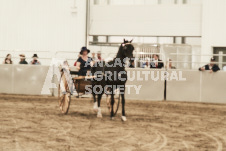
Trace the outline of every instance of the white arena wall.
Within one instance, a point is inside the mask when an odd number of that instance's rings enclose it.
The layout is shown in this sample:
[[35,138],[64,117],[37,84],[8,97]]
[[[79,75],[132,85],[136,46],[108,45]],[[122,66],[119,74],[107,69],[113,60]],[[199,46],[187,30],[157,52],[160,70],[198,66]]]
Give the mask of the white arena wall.
[[[147,69],[131,68],[127,68],[128,76],[128,77],[133,78],[134,75],[135,79],[133,81],[132,79],[127,81],[126,85],[132,87],[129,89],[128,87],[126,90],[126,98],[132,100],[143,100],[160,101],[164,100],[164,80],[161,80],[161,72],[164,72],[164,70],[153,70]],[[148,77],[148,79],[145,79],[145,73],[149,72],[152,71],[154,76],[151,76],[151,72],[150,75]],[[138,89],[140,85],[141,87],[137,92],[134,86]],[[158,80],[155,81],[155,79],[158,79]],[[130,89],[130,93],[129,91]]]
[[91,7],[90,20],[90,35],[129,35],[134,36],[138,35],[147,36],[201,36],[201,15],[202,9],[201,5],[132,5],[128,6],[122,5],[94,5]]
[[18,94],[35,95],[41,95],[41,91],[44,84],[45,79],[47,75],[48,69],[49,71],[49,66],[41,66],[21,65],[0,65],[0,93]]
[[[226,1],[224,0],[203,0],[202,13],[202,49],[201,53],[204,54],[213,54],[213,47],[226,47]],[[209,57],[203,56],[202,59],[202,61],[209,61]]]
[[[186,81],[167,81],[167,85],[166,89],[167,93],[167,100],[176,101],[182,101],[197,102],[201,102],[205,103],[209,102],[214,103],[226,103],[226,92],[225,94],[226,86],[226,80],[224,77],[226,76],[226,72],[222,71],[218,71],[217,73],[210,73],[209,71],[199,72],[201,71],[183,70],[182,69],[183,75],[186,79]],[[175,71],[179,72],[178,70],[174,70]],[[172,70],[168,72],[172,72]]]
[[[82,46],[86,45],[86,1],[84,0],[20,0],[0,0],[0,50],[19,50],[17,51],[29,50],[35,53],[35,52],[39,54],[40,51],[47,51],[51,52],[62,51],[79,51]],[[76,9],[72,8],[75,6],[77,7]],[[48,57],[52,57],[50,54]],[[76,5],[73,3],[76,2]],[[23,53],[27,52],[20,52]]]
[[[226,92],[225,94],[226,86],[226,72],[220,71],[216,73],[203,72],[191,70],[168,70],[169,74],[173,73],[171,72],[177,73],[181,72],[182,73],[181,77],[187,80],[177,81],[176,79],[167,81],[166,92],[166,101],[181,101],[192,102],[215,103],[226,103]],[[20,65],[0,65],[0,93],[13,94],[36,95],[42,95],[43,88],[47,75],[48,71],[53,74],[54,70],[49,70],[53,67],[47,66],[42,66]],[[129,76],[131,79],[133,74],[136,74],[135,80],[128,80],[127,85],[137,86],[141,85],[140,93],[136,94],[135,88],[131,88],[130,94],[128,94],[128,87],[126,90],[126,99],[131,100],[164,101],[164,80],[161,80],[161,74],[164,73],[164,70],[160,70],[140,69],[138,68],[134,69],[128,68],[127,71],[130,75]],[[159,73],[160,79],[156,81],[149,74],[148,80],[145,79],[144,72],[148,71],[153,72],[154,78],[157,78]],[[52,80],[47,83],[51,83],[50,87],[54,87],[58,84],[56,75]],[[52,95],[57,96],[57,88],[50,88],[48,95]],[[143,73],[138,77],[137,75],[138,72]],[[144,80],[140,80],[142,77]]]

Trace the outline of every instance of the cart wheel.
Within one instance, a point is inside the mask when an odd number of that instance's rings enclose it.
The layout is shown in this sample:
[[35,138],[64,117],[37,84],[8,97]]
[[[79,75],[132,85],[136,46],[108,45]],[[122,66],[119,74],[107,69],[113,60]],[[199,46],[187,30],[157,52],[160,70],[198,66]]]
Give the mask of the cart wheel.
[[58,97],[60,109],[63,114],[67,114],[69,110],[71,99],[71,95],[67,82],[64,72],[62,72],[59,85],[58,86]]
[[[113,110],[114,116],[116,115],[119,108],[120,102],[120,98],[121,100],[120,94],[115,94],[114,96],[114,100],[115,100],[113,109],[114,111]],[[107,99],[107,104],[110,114],[111,112],[111,95],[107,95],[106,101]]]

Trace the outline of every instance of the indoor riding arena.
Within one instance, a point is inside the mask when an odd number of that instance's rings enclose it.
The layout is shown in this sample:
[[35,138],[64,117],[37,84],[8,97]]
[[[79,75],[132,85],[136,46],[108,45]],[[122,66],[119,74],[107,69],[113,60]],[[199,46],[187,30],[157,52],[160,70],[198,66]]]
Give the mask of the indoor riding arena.
[[226,151],[226,40],[226,0],[69,0],[65,1],[59,0],[0,0],[0,151]]

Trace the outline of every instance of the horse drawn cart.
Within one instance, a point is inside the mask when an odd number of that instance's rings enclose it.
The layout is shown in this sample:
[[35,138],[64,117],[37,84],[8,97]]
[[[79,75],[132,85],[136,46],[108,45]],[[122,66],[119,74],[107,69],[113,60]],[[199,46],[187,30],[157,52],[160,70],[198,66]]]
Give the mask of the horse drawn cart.
[[[76,75],[76,71],[70,71],[69,69],[65,68],[61,68],[60,71],[61,71],[61,75],[60,80],[58,86],[58,98],[60,109],[63,114],[67,114],[68,113],[71,101],[71,99],[74,89],[77,93],[76,99],[77,98],[82,97],[82,95],[87,93],[86,86],[88,85],[92,85],[92,79],[95,77],[89,76],[78,76]],[[120,95],[118,94],[117,93],[114,97],[115,101],[113,109],[114,114],[115,116],[117,112],[119,107],[120,101]],[[107,106],[110,112],[111,112],[111,107],[110,98],[111,97],[106,94],[106,98]],[[74,84],[74,88],[73,86]]]

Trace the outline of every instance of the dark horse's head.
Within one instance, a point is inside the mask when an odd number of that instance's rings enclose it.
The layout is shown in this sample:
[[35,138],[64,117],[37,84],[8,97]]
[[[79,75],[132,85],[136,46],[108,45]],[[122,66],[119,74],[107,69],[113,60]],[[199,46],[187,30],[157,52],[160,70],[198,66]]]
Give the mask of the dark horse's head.
[[129,59],[133,58],[134,45],[133,47],[132,43],[132,40],[130,41],[124,39],[124,41],[120,46],[120,48],[121,52],[120,50],[121,55],[120,56],[124,58],[131,58]]

